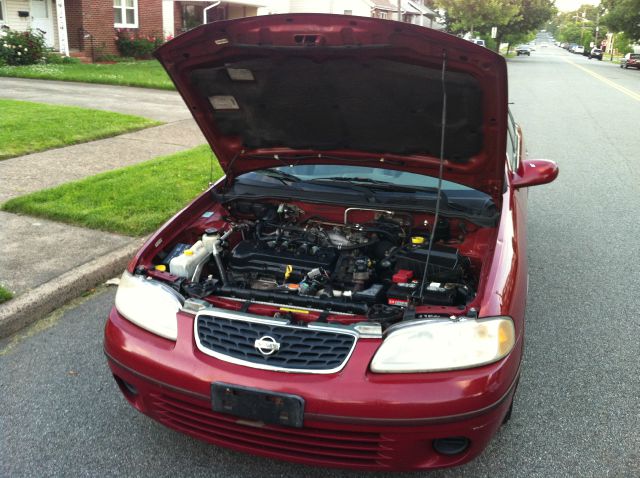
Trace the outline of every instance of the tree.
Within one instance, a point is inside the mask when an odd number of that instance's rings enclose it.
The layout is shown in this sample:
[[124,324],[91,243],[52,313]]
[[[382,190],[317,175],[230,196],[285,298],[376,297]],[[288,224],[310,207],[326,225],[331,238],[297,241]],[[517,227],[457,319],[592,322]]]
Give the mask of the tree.
[[566,23],[568,24],[560,25],[558,32],[558,37],[561,41],[569,43],[579,43],[582,31],[581,26],[577,25],[574,23]]
[[502,28],[498,27],[498,32],[496,40],[496,51],[499,51],[500,44],[503,40],[510,44],[525,40],[530,33],[537,29],[551,18],[557,12],[552,0],[521,0],[519,8],[518,14],[513,16]]
[[492,27],[497,27],[496,52],[502,40],[506,40],[510,43],[524,40],[535,30],[552,18],[556,11],[552,0],[436,0],[438,7],[445,10],[448,29],[453,33],[470,32],[478,31],[482,33],[488,33]]
[[609,0],[602,3],[609,12],[603,17],[602,21],[612,32],[625,32],[626,36],[634,40],[640,40],[640,0]]
[[495,26],[499,27],[508,23],[514,16],[518,15],[521,0],[436,0],[436,5],[446,11],[445,16],[449,30],[454,33],[470,32],[472,35],[477,31],[485,33]]

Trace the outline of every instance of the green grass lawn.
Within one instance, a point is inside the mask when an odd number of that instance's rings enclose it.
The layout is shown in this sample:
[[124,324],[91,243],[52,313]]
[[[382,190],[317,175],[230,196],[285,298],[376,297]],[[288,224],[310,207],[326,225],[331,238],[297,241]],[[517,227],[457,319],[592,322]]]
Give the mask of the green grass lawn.
[[[153,231],[198,194],[208,187],[213,156],[207,144],[190,150],[155,159],[136,165],[104,173],[54,188],[15,198],[3,204],[2,209],[6,211],[26,214],[102,230],[136,236],[140,236]],[[214,159],[213,179],[222,176],[222,170]]]
[[73,107],[0,99],[0,160],[44,150],[103,138],[160,124],[159,122],[140,117],[109,112]]
[[0,304],[9,300],[13,297],[13,294],[9,291],[0,285]]
[[155,60],[128,62],[110,64],[56,64],[21,66],[6,66],[0,67],[0,76],[82,82],[131,86],[171,90],[175,89],[173,84],[160,64]]

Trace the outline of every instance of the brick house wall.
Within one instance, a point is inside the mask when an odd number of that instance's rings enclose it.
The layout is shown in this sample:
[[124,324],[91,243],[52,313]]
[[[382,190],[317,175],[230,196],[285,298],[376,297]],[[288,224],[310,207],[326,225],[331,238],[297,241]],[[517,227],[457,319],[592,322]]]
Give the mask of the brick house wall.
[[[118,28],[118,30],[128,32],[133,35],[163,38],[162,0],[138,0],[138,28]],[[113,41],[112,43],[115,49],[115,44]]]
[[[88,56],[92,55],[92,44],[94,49],[95,57],[104,54],[118,54],[115,41],[116,33],[114,22],[113,0],[65,0],[69,42],[71,48],[78,49],[85,52]],[[143,36],[162,36],[163,25],[162,20],[162,0],[138,0],[138,28],[118,28],[118,30],[129,32]],[[82,30],[86,33],[83,39]],[[93,39],[87,37],[89,33]]]
[[80,31],[82,24],[82,4],[81,0],[65,0],[65,11],[67,23],[67,31],[69,48],[81,50],[83,49],[83,43]]

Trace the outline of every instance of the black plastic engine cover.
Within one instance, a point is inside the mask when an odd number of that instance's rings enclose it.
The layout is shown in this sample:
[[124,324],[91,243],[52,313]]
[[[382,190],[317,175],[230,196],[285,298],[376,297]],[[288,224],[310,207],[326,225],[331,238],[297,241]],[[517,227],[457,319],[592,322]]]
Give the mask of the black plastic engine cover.
[[297,249],[292,250],[284,247],[270,247],[266,241],[248,241],[240,241],[232,251],[228,266],[233,272],[250,273],[257,273],[283,278],[288,265],[292,266],[291,279],[300,280],[311,270],[315,268],[322,268],[328,271],[332,270],[339,253],[333,248],[318,248],[314,254],[307,253],[305,254],[299,253]]
[[[466,257],[460,254],[457,249],[450,247],[437,245],[433,245],[429,261],[429,265],[427,277],[427,281],[432,282],[445,282],[462,283],[465,275],[470,265],[470,260]],[[428,253],[428,247],[413,247],[411,248],[403,248],[396,252],[396,263],[395,270],[405,269],[413,271],[416,278],[421,279],[424,273],[424,269]]]

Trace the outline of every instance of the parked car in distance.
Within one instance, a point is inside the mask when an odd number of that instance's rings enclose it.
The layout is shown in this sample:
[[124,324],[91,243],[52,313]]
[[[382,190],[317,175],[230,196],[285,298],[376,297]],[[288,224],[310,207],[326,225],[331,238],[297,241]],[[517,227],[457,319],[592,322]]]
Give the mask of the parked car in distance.
[[620,68],[636,68],[640,69],[640,53],[628,53],[621,59]]
[[[172,79],[226,174],[149,237],[123,273],[104,331],[104,353],[117,386],[131,406],[168,427],[210,443],[248,453],[317,466],[389,471],[456,467],[477,457],[509,418],[521,373],[528,288],[527,207],[530,187],[554,181],[559,171],[554,161],[527,158],[521,129],[509,112],[506,59],[486,48],[477,48],[464,39],[421,26],[371,18],[315,14],[285,14],[220,21],[199,26],[163,44],[154,54]],[[521,420],[515,434],[528,434]],[[178,438],[171,453],[182,455]],[[547,260],[543,250],[535,260]]]
[[592,48],[589,54],[589,59],[596,58],[599,60],[602,60],[603,56],[603,52],[601,49],[597,48],[593,47],[595,48]]
[[530,56],[531,54],[531,50],[529,46],[527,45],[518,45],[515,50],[518,57],[519,56],[523,55]]
[[486,43],[485,40],[478,38],[474,38],[476,39],[470,39],[469,41],[476,44],[480,46],[486,47]]
[[577,45],[573,48],[572,52],[576,54],[584,54],[585,51],[584,46],[580,45]]

